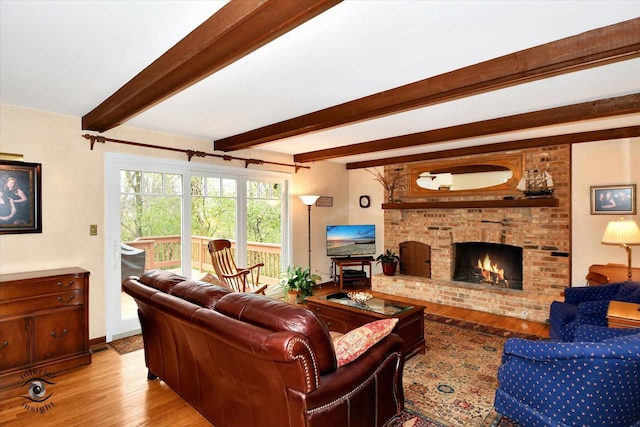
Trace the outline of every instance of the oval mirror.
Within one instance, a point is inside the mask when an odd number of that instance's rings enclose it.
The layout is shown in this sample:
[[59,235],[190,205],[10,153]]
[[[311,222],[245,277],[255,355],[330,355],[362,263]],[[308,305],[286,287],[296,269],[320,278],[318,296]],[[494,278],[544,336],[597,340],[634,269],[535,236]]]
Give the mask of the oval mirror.
[[411,183],[410,188],[410,197],[448,195],[443,192],[451,192],[457,195],[461,192],[471,193],[481,191],[514,190],[522,175],[523,155],[495,155],[482,158],[445,160],[415,164],[410,166]]
[[479,189],[503,184],[509,181],[513,175],[513,171],[506,167],[483,165],[479,165],[478,171],[459,172],[453,171],[443,171],[425,172],[419,175],[416,181],[418,186],[425,189],[454,191]]

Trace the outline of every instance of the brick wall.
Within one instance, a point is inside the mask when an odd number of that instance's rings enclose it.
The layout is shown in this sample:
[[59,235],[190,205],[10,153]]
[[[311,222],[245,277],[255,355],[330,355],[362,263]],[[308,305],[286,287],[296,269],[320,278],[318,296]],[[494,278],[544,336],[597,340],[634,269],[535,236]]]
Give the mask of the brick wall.
[[[432,275],[430,279],[411,276],[400,276],[388,277],[376,274],[372,281],[372,288],[376,291],[438,303],[542,322],[548,319],[549,306],[553,300],[560,300],[561,290],[570,285],[570,145],[561,145],[536,149],[521,150],[525,155],[526,170],[540,169],[549,171],[553,177],[555,186],[554,197],[560,200],[559,208],[529,208],[437,209],[423,209],[385,210],[385,247],[394,250],[397,254],[401,242],[413,240],[430,245]],[[477,241],[515,245],[523,248],[523,290],[515,290],[451,281],[453,265],[453,242]],[[503,197],[489,194],[480,196],[461,196],[428,200],[494,200]],[[406,197],[406,191],[396,191],[396,201],[426,201],[426,199],[411,199]],[[386,166],[387,171],[408,166],[403,164]],[[504,220],[509,221],[505,227],[499,223]]]

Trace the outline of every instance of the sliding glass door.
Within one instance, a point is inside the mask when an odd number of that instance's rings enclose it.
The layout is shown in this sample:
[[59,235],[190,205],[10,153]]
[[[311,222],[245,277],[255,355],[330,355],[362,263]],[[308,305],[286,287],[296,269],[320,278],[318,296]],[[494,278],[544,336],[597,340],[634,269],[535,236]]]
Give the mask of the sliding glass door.
[[113,154],[107,154],[107,217],[105,269],[107,296],[107,341],[136,333],[139,329],[135,302],[121,290],[121,282],[127,275],[135,275],[144,270],[155,269],[170,270],[190,278],[199,279],[208,273],[213,273],[207,246],[208,241],[213,238],[230,239],[239,266],[253,265],[260,262],[265,264],[261,274],[262,283],[272,284],[277,282],[284,263],[288,264],[289,255],[288,194],[290,176],[285,174],[243,170],[239,168],[226,168]]
[[245,257],[247,265],[264,264],[261,270],[261,283],[274,284],[278,282],[280,273],[282,269],[283,205],[284,183],[280,181],[254,180],[246,180],[246,222],[245,226],[246,234],[246,252]]

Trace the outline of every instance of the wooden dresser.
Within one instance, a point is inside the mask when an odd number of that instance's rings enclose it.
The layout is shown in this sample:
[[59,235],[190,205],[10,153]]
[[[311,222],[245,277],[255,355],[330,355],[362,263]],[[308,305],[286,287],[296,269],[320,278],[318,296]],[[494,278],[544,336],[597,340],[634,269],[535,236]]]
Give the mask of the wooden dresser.
[[43,374],[53,374],[79,366],[91,363],[88,334],[88,306],[89,272],[80,268],[67,268],[61,269],[0,275],[0,389],[23,383],[26,375],[36,372]]

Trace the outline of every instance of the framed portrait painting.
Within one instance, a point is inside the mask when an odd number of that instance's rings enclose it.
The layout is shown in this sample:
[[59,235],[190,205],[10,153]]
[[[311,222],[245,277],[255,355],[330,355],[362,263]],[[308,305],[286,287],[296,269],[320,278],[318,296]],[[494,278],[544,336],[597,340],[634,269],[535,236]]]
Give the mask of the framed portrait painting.
[[42,233],[41,202],[41,164],[16,161],[0,160],[0,234],[38,233]]
[[636,215],[636,184],[629,184],[626,185],[591,186],[591,214],[609,214],[622,215],[626,214],[631,215]]

